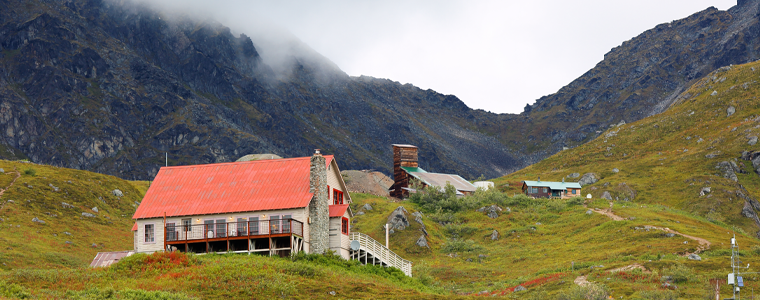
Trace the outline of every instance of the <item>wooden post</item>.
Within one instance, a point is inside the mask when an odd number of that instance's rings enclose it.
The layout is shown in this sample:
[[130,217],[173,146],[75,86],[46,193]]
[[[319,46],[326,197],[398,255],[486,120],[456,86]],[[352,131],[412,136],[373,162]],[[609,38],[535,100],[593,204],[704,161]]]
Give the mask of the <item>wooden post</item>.
[[165,251],[167,250],[166,245],[166,241],[167,237],[166,232],[167,234],[166,223],[166,212],[164,212],[163,221],[164,232],[163,236],[164,244],[163,242],[164,250]]

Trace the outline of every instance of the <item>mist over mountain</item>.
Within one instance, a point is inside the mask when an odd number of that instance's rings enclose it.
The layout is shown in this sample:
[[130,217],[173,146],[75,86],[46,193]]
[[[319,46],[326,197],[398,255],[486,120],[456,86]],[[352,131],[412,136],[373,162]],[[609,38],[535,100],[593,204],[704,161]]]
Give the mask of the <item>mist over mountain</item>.
[[224,162],[252,153],[273,153],[286,157],[310,155],[316,147],[335,155],[345,169],[376,169],[390,174],[392,142],[419,145],[421,167],[439,172],[458,173],[469,179],[500,176],[538,161],[564,148],[582,144],[619,121],[633,121],[667,109],[675,96],[700,77],[721,66],[756,60],[758,51],[758,1],[746,1],[727,11],[709,9],[672,23],[660,25],[610,51],[598,65],[556,93],[539,99],[521,114],[496,114],[471,109],[456,97],[372,77],[351,77],[295,37],[269,27],[238,33],[213,20],[179,14],[169,14],[143,4],[126,1],[77,0],[71,1],[28,1],[0,0],[4,8],[0,15],[0,157],[27,158],[35,162],[96,171],[131,179],[150,179],[163,164],[167,152],[170,165]]

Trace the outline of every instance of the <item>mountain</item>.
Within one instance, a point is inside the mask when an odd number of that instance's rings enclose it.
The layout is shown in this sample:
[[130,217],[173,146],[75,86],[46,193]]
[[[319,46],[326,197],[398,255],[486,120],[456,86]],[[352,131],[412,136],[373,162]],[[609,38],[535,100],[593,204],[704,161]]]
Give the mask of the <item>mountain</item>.
[[715,224],[726,224],[760,238],[760,201],[760,146],[757,142],[760,135],[760,86],[757,79],[760,74],[760,61],[747,64],[723,67],[698,80],[675,99],[668,110],[632,123],[615,125],[593,140],[578,147],[560,152],[538,163],[512,174],[496,179],[496,183],[509,193],[519,193],[522,180],[577,181],[587,174],[593,174],[597,180],[583,185],[582,195],[591,194],[595,199],[605,197],[616,203],[632,202],[645,204],[658,204],[698,215]]
[[614,48],[593,68],[554,94],[540,98],[533,104],[527,106],[519,118],[496,121],[495,127],[490,132],[505,145],[509,145],[512,150],[526,155],[530,163],[534,163],[567,147],[578,146],[597,137],[600,132],[622,121],[631,122],[666,111],[679,95],[699,79],[716,69],[733,64],[741,64],[760,59],[760,0],[743,0],[725,12],[712,7],[683,19],[661,24]]
[[496,176],[518,169],[520,158],[492,137],[480,132],[471,110],[458,98],[383,79],[348,76],[335,65],[298,42],[289,44],[288,68],[266,65],[250,38],[244,34],[233,35],[230,29],[212,21],[200,21],[183,16],[165,15],[138,3],[92,0],[62,1],[27,1],[3,0],[0,15],[0,102],[1,155],[6,158],[24,158],[52,165],[91,170],[131,179],[150,179],[165,162],[165,152],[171,165],[232,161],[250,153],[272,153],[287,157],[310,155],[316,147],[337,156],[346,169],[378,169],[390,174],[391,143],[410,143],[420,146],[424,168],[445,172],[455,172],[471,179],[483,174]]
[[497,114],[471,109],[456,97],[372,77],[351,77],[300,41],[286,41],[276,63],[264,60],[256,43],[264,42],[211,21],[164,13],[130,1],[76,0],[66,1],[0,0],[0,107],[0,157],[9,159],[26,158],[38,163],[97,171],[129,179],[150,179],[165,162],[174,165],[231,161],[251,153],[272,153],[285,157],[307,156],[316,148],[338,156],[345,169],[376,169],[390,175],[393,142],[419,145],[421,167],[438,172],[457,173],[469,179],[500,176],[537,162],[567,147],[575,147],[594,138],[612,124],[631,122],[666,110],[677,95],[703,75],[719,67],[757,59],[759,0],[745,1],[725,12],[710,8],[684,19],[658,26],[610,51],[598,65],[556,93],[539,99],[521,114]]

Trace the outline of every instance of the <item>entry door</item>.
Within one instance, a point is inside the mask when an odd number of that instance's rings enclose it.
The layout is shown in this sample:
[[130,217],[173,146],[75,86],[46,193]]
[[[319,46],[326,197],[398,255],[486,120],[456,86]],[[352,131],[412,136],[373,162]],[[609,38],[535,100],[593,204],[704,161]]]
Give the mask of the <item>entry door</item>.
[[246,218],[238,218],[237,221],[237,236],[245,236],[247,231],[247,222]]
[[215,237],[214,232],[214,220],[204,220],[204,231],[203,231],[206,238],[213,238]]
[[290,223],[291,215],[284,215],[282,218],[281,223],[282,233],[289,233],[291,232]]
[[277,234],[281,233],[280,215],[272,215],[271,214],[269,223],[270,227],[270,233],[273,234]]
[[224,219],[217,219],[216,222],[216,237],[220,238],[222,237],[226,237],[226,220]]
[[261,234],[259,230],[259,217],[249,217],[249,222],[250,226],[249,235],[257,235]]

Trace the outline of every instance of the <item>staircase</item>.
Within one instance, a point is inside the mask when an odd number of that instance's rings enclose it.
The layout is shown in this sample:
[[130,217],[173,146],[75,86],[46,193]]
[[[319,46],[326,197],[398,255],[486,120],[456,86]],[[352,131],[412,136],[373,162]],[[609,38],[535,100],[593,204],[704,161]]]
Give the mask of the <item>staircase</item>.
[[353,231],[349,236],[350,241],[359,241],[360,246],[359,250],[350,250],[350,255],[351,259],[355,259],[365,264],[380,265],[388,267],[395,267],[401,270],[405,274],[410,277],[412,276],[412,262],[402,258],[383,245],[367,235]]

